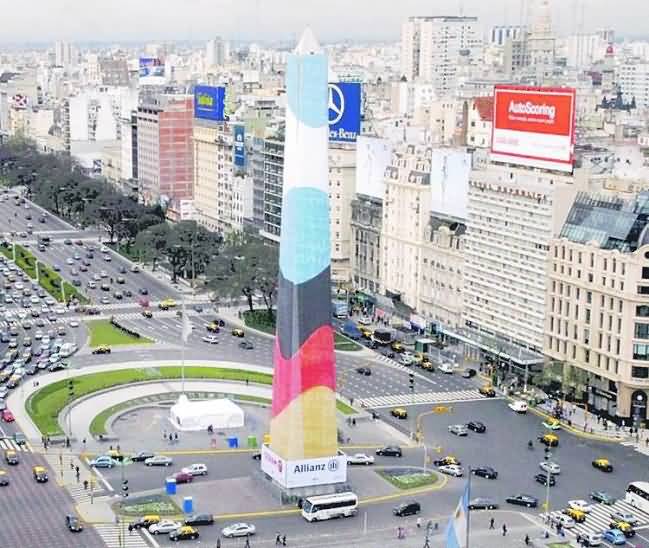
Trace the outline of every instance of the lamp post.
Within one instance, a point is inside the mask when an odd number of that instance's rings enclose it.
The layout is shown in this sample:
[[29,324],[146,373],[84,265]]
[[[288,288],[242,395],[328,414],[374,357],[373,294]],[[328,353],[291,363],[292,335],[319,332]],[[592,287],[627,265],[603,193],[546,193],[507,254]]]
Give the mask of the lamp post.
[[550,481],[552,476],[549,465],[552,454],[549,448],[550,447],[546,447],[544,453],[544,460],[548,465],[546,469],[546,498],[544,506],[545,506],[546,513],[549,523],[550,515]]

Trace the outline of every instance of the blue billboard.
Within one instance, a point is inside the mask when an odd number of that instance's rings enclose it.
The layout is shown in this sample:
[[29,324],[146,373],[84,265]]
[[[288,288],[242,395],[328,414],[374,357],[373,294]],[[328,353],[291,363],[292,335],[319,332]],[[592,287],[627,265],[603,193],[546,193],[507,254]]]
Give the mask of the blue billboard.
[[346,142],[355,143],[361,129],[361,84],[357,82],[329,83],[329,141]]
[[163,62],[158,58],[152,58],[148,57],[146,58],[139,58],[139,77],[144,78],[142,77],[156,76],[160,77],[164,76],[165,71],[165,67]]
[[225,87],[196,86],[194,90],[194,114],[195,118],[205,119],[220,122],[229,119],[225,114]]
[[239,167],[245,167],[245,127],[242,125],[234,125],[234,139],[233,154],[234,166]]

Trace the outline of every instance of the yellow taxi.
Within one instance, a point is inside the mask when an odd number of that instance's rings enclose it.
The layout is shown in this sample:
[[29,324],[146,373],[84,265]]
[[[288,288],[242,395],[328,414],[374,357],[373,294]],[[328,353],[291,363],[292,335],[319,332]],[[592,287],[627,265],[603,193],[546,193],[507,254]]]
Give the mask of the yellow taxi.
[[372,339],[371,338],[373,334],[373,330],[363,326],[359,326],[359,330],[361,333],[362,338],[368,339]]
[[41,466],[34,466],[33,469],[33,476],[35,480],[39,483],[44,483],[48,481],[48,476],[47,472],[45,468]]
[[106,454],[116,461],[121,462],[125,459],[125,455],[120,452],[121,451],[113,450],[109,450]]
[[495,397],[496,393],[492,385],[488,384],[489,385],[483,385],[483,386],[479,388],[479,393],[484,396],[489,397]]
[[219,323],[213,322],[210,323],[206,325],[206,330],[209,332],[214,333],[218,333],[220,332],[220,328],[218,324]]
[[408,413],[406,409],[405,408],[397,407],[398,408],[393,408],[391,411],[391,415],[399,419],[407,419],[408,417]]
[[232,334],[233,336],[243,338],[245,335],[244,330],[239,328],[235,328],[232,330]]
[[612,529],[618,529],[623,533],[625,537],[629,538],[635,536],[636,532],[632,525],[626,522],[622,521],[618,521],[612,520],[608,526]]
[[551,430],[557,430],[561,428],[561,426],[559,420],[553,418],[543,422],[543,426]]
[[6,450],[5,453],[5,461],[10,465],[15,465],[19,464],[19,459],[16,451],[14,450]]
[[557,447],[559,444],[559,437],[555,434],[550,433],[538,437],[538,441],[539,441],[548,447]]
[[449,455],[439,460],[435,460],[434,463],[435,466],[459,465],[462,463],[454,456],[450,455]]
[[5,470],[0,469],[0,486],[8,486],[10,482],[9,480],[9,476]]
[[607,458],[598,458],[592,461],[592,466],[602,471],[609,473],[613,471],[613,466]]
[[169,309],[177,306],[177,304],[175,300],[170,298],[166,298],[161,301],[158,306],[161,310],[167,310]]
[[146,310],[142,311],[142,316],[148,319],[150,319],[153,317],[153,313],[149,310]]
[[192,540],[197,539],[200,535],[198,530],[191,526],[184,525],[179,528],[175,530],[170,532],[169,539],[173,541],[185,540],[189,539]]
[[563,510],[562,512],[572,518],[576,523],[581,523],[585,522],[586,518],[586,513],[578,509],[570,507]]
[[405,350],[403,344],[399,341],[393,341],[390,346],[393,351],[400,353],[404,351]]
[[421,368],[428,371],[434,371],[434,366],[432,362],[426,357],[421,363]]
[[100,345],[98,346],[92,350],[92,354],[109,354],[111,353],[111,349],[109,346],[105,345]]

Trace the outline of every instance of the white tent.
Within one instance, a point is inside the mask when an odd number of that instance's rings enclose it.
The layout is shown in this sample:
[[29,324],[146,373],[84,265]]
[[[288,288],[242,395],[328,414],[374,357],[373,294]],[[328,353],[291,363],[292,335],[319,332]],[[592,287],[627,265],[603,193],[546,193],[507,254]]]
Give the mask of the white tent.
[[170,419],[176,428],[185,431],[196,431],[205,430],[211,425],[214,429],[235,428],[244,427],[244,411],[232,401],[228,399],[190,401],[186,395],[181,395],[176,404],[170,408]]

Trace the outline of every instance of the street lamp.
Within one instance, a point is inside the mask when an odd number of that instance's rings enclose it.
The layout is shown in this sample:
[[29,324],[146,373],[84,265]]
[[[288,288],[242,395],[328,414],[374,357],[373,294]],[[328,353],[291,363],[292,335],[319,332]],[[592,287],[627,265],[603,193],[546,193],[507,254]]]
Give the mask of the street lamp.
[[72,437],[72,427],[71,422],[72,404],[75,394],[74,383],[74,379],[70,378],[68,381],[69,409],[68,407],[68,428],[70,440]]
[[550,481],[552,476],[549,465],[552,454],[548,446],[544,451],[544,460],[548,465],[546,468],[546,495],[545,508],[547,517],[549,523],[550,515]]

